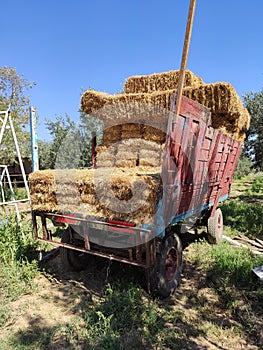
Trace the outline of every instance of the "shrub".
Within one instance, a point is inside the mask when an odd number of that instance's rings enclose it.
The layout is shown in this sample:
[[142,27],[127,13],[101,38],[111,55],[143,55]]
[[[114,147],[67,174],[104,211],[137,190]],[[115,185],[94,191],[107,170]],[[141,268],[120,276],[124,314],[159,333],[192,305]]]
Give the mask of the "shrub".
[[260,205],[251,203],[239,202],[234,200],[230,200],[220,206],[224,216],[224,224],[229,226],[233,229],[235,229],[246,234],[250,237],[261,237],[263,233],[263,223],[262,219],[263,215],[263,207]]
[[8,217],[2,218],[0,228],[0,262],[7,264],[11,263],[15,261],[21,261],[33,258],[33,254],[37,246],[37,242],[32,238],[32,230],[30,226],[23,224],[20,226],[15,216]]
[[238,161],[234,176],[235,179],[239,179],[252,173],[255,173],[255,169],[253,168],[254,164],[252,160],[243,153],[241,153],[241,154]]

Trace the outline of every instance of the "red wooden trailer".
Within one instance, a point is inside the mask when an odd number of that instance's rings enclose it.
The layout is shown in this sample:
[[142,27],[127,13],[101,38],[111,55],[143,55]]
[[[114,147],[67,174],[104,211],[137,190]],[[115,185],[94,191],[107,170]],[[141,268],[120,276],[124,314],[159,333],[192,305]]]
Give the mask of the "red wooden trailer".
[[[110,220],[106,218],[97,220],[74,213],[67,214],[37,211],[32,211],[34,232],[37,239],[59,246],[62,258],[65,263],[78,270],[87,266],[87,257],[94,255],[144,268],[147,276],[148,290],[165,297],[171,294],[179,283],[182,266],[182,241],[186,233],[191,232],[197,233],[198,227],[207,226],[207,237],[210,243],[219,243],[222,237],[223,227],[222,211],[218,208],[218,204],[228,198],[234,173],[242,145],[228,136],[211,127],[211,114],[209,109],[187,98],[182,97],[180,112],[177,118],[175,113],[176,99],[176,93],[174,93],[169,114],[165,147],[163,152],[162,173],[162,181],[163,195],[158,205],[158,209],[151,223],[136,225],[132,223]],[[48,223],[49,221],[65,230],[61,242],[53,238]],[[94,153],[96,147],[92,147]]]

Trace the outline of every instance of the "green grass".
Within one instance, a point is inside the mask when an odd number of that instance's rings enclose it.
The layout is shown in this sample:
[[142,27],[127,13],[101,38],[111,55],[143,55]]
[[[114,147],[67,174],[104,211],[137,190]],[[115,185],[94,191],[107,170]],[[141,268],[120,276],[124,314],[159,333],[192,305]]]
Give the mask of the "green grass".
[[233,192],[238,191],[239,194],[225,202],[220,206],[224,216],[224,224],[237,231],[244,233],[250,238],[263,238],[263,175],[252,175],[238,181],[233,187]]
[[[240,325],[240,329],[249,337],[255,339],[259,337],[260,331],[260,321],[263,317],[263,306],[262,302],[263,292],[263,284],[257,279],[252,270],[255,267],[263,265],[263,256],[254,255],[247,249],[234,247],[225,241],[217,245],[213,246],[209,245],[205,242],[200,242],[193,244],[190,252],[186,255],[190,262],[202,270],[206,276],[206,284],[215,291],[223,308],[230,311],[233,317]],[[224,217],[224,233],[229,236],[234,236],[240,233],[252,239],[257,237],[263,239],[263,176],[253,174],[235,182],[233,189],[233,193],[238,192],[235,196],[222,204],[221,207]]]
[[[0,308],[0,314],[7,312],[8,316],[8,309],[6,312],[6,304],[11,301],[17,300],[22,294],[28,293],[34,290],[34,278],[39,272],[39,270],[35,259],[36,257],[36,250],[38,243],[32,239],[32,230],[31,225],[27,224],[19,225],[15,216],[3,218],[2,223],[0,226],[0,299],[1,303]],[[0,326],[3,326],[4,322],[2,321]]]

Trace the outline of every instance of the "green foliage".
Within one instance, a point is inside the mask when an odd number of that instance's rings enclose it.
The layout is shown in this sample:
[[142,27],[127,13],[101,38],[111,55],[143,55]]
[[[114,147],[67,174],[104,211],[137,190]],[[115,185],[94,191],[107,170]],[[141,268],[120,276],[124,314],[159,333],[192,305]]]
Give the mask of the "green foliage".
[[158,332],[162,327],[165,322],[156,302],[144,303],[142,296],[142,290],[130,284],[125,286],[118,285],[113,289],[109,284],[106,292],[105,301],[95,307],[87,311],[85,315],[85,321],[87,332],[86,336],[93,349],[121,349],[142,347],[142,340],[150,345],[152,341],[156,341]]
[[[34,84],[28,81],[24,76],[17,73],[15,68],[3,66],[4,67],[0,67],[0,110],[7,110],[8,106],[11,105],[11,114],[14,127],[16,131],[16,135],[20,145],[20,149],[22,156],[29,156],[30,142],[30,137],[29,132],[25,131],[25,127],[29,122],[28,108],[30,101],[26,93],[28,89],[32,88]],[[12,164],[15,160],[15,147],[10,129],[6,129],[2,141],[2,149],[0,158],[1,164]]]
[[262,204],[263,198],[263,176],[257,175],[251,181],[252,177],[244,178],[238,181],[242,184],[242,182],[249,181],[252,182],[250,186],[246,185],[243,190],[239,188],[241,191],[237,201],[237,199],[231,199],[223,203],[220,207],[223,213],[224,219],[224,224],[231,227],[231,228],[243,233],[252,238],[256,237],[260,238],[263,237],[263,208]]
[[[24,225],[22,227],[19,225],[15,216],[7,218],[2,219],[0,227],[0,262],[8,265],[9,264],[16,261],[22,261],[31,258],[31,251],[36,248],[37,243],[32,238],[31,227]],[[23,228],[23,233],[21,232]]]
[[252,160],[242,151],[242,152],[239,158],[235,172],[234,177],[236,179],[240,179],[245,176],[246,176],[255,172],[255,169],[253,168],[254,164]]
[[244,102],[245,106],[248,110],[251,116],[251,122],[250,127],[247,133],[247,139],[244,144],[246,153],[254,159],[255,165],[258,169],[263,170],[263,89],[259,92],[252,93],[252,92],[247,93],[244,97]]
[[239,202],[235,200],[229,200],[220,206],[224,216],[224,221],[225,225],[228,225],[237,230],[246,234],[250,237],[255,236],[260,237],[263,233],[263,224],[262,220],[263,214],[263,209],[262,205],[250,203],[243,202]]
[[[237,249],[231,246],[227,242],[223,242],[223,243],[219,245],[214,247],[210,251],[210,255],[212,262],[208,268],[207,275],[214,280],[220,277],[220,285],[221,283],[223,288],[227,285],[233,285],[241,289],[253,290],[256,285],[252,271],[255,266],[259,266],[263,264],[263,257],[256,256],[251,253],[248,249],[241,248]],[[222,275],[224,277],[224,281],[222,284]]]
[[16,300],[23,294],[31,292],[36,288],[34,284],[34,279],[38,274],[38,267],[35,260],[30,262],[25,259],[20,261],[12,261],[9,265],[0,262],[0,291],[2,299],[6,302]]
[[255,178],[251,186],[246,189],[246,194],[249,195],[253,196],[254,195],[259,196],[263,196],[263,176],[259,176]]
[[31,226],[25,224],[21,227],[18,223],[15,217],[8,218],[3,216],[0,227],[0,290],[2,298],[7,299],[15,300],[23,293],[28,292],[32,287],[33,279],[38,272],[38,268],[34,259],[36,255],[37,242],[32,237],[32,231]]
[[5,201],[9,201],[13,200],[13,196],[14,194],[15,199],[17,200],[21,199],[25,199],[26,197],[26,192],[24,188],[18,188],[16,182],[14,182],[13,185],[13,194],[9,186],[7,185],[3,185],[4,199],[2,194],[0,191],[0,199],[2,202]]
[[52,160],[51,159],[51,142],[44,141],[42,140],[38,140],[39,159],[39,169],[41,170],[45,169],[49,169],[51,165]]
[[102,131],[102,127],[101,122],[81,112],[80,117],[80,123],[78,124],[71,120],[69,116],[63,117],[57,116],[56,121],[46,120],[46,125],[52,138],[51,142],[47,144],[42,143],[39,147],[41,163],[41,168],[48,168],[52,169],[57,168],[73,168],[88,167],[92,165],[91,145],[92,133],[96,133],[99,142]]
[[263,291],[261,283],[256,277],[252,271],[253,268],[263,265],[263,257],[254,255],[247,249],[230,246],[227,242],[223,241],[218,245],[213,246],[209,245],[205,242],[198,242],[192,247],[190,259],[195,264],[206,274],[206,285],[214,290],[218,295],[220,303],[226,309],[232,312],[234,319],[242,324],[245,332],[250,336],[258,337],[258,329],[256,325],[263,315],[262,295]]
[[[75,128],[75,124],[70,118],[67,114],[66,117],[64,118],[60,117],[62,116],[57,116],[55,121],[47,120],[46,121],[46,126],[49,131],[52,138],[52,140],[50,144],[49,143],[49,148],[45,151],[47,151],[45,162],[45,167],[47,168],[54,169],[55,167],[57,154],[61,145],[66,138],[67,134],[74,128]],[[41,155],[43,159],[43,155],[45,153],[41,150],[40,150]]]

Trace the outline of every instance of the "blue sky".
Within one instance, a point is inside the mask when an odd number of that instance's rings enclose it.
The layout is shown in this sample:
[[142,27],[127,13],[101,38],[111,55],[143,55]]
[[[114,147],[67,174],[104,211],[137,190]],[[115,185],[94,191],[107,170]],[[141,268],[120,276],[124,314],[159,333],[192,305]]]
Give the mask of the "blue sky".
[[[36,108],[40,123],[38,131],[40,139],[49,139],[44,123],[46,118],[54,120],[56,115],[65,116],[66,112],[73,120],[78,120],[81,93],[83,89],[91,88],[112,93],[120,92],[127,76],[148,74],[175,69],[179,69],[190,0],[97,0],[13,0],[1,2],[1,41],[0,66],[16,67],[18,74],[22,73],[31,81],[36,82],[36,86],[30,91],[31,103]],[[187,67],[208,83],[220,81],[230,82],[241,97],[248,91],[261,91],[263,84],[263,65],[262,24],[263,0],[222,0],[218,1],[208,0],[197,0],[196,10],[188,62]]]

